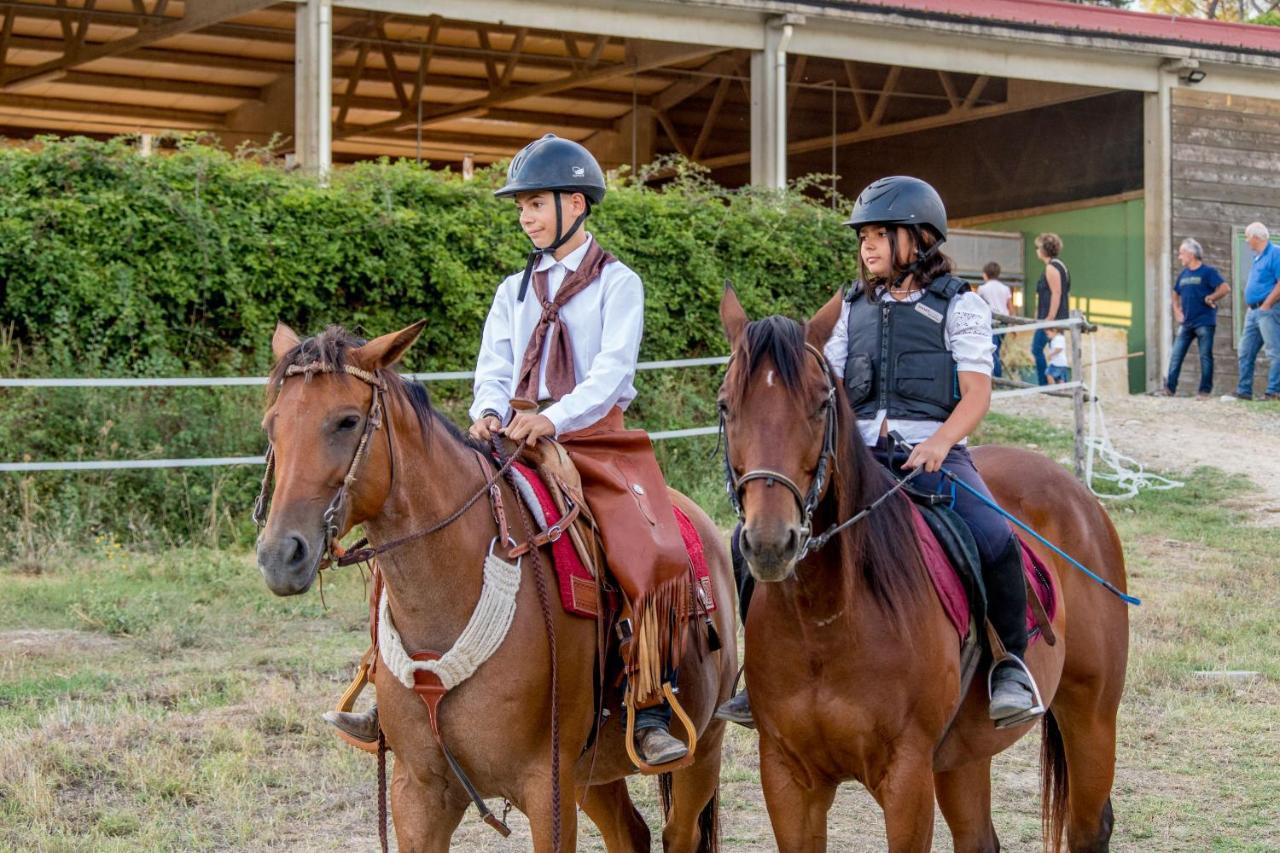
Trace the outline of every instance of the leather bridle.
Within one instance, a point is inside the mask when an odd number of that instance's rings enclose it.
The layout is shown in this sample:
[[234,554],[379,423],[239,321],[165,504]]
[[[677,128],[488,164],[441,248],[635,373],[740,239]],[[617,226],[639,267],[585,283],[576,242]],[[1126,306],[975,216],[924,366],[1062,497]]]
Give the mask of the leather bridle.
[[726,485],[731,503],[740,521],[746,520],[741,496],[747,483],[757,480],[764,480],[767,488],[779,483],[794,496],[801,515],[800,537],[803,544],[800,558],[807,552],[811,541],[812,517],[824,494],[834,457],[837,438],[837,395],[832,370],[824,354],[811,344],[805,343],[805,349],[819,362],[826,385],[824,408],[824,430],[821,451],[812,481],[807,491],[803,491],[791,478],[775,470],[764,468],[753,469],[738,477],[732,465],[727,432],[725,428],[726,412],[722,409],[720,415],[720,430],[723,440]]
[[[285,372],[285,377],[300,375],[308,376],[319,373],[345,373],[363,381],[371,387],[372,393],[369,407],[366,412],[364,429],[342,483],[323,513],[324,542],[320,562],[321,570],[333,564],[342,556],[341,549],[334,551],[339,535],[339,525],[349,509],[351,489],[356,482],[361,468],[368,455],[371,438],[382,426],[385,412],[383,398],[386,389],[382,379],[375,374],[348,364],[339,369],[316,361],[305,365],[290,365]],[[266,468],[252,517],[259,530],[265,523],[275,463],[274,445],[269,445],[266,454]]]
[[725,428],[726,412],[721,408],[719,430],[723,442],[726,485],[730,500],[740,522],[746,521],[742,498],[745,485],[753,480],[764,480],[767,487],[779,483],[794,496],[801,515],[800,548],[796,557],[797,561],[825,546],[835,535],[864,518],[923,471],[919,466],[870,504],[845,520],[816,535],[812,534],[812,519],[818,505],[823,498],[833,463],[838,435],[837,409],[838,401],[834,373],[826,356],[812,344],[806,343],[804,348],[819,362],[826,385],[824,408],[825,412],[822,448],[812,481],[807,492],[803,492],[792,479],[774,469],[752,469],[738,478],[732,466],[727,432]]

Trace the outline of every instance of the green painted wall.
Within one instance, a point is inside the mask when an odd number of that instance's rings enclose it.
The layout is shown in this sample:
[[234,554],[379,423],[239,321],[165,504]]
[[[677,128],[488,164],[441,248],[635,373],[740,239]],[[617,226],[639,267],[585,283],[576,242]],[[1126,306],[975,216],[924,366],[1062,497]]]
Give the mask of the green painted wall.
[[[1129,352],[1145,350],[1145,305],[1144,204],[1141,198],[1071,211],[1006,219],[973,227],[989,230],[1019,232],[1024,235],[1026,284],[1023,296],[1024,314],[1033,315],[1035,302],[1035,284],[1044,268],[1035,255],[1034,238],[1042,232],[1057,233],[1064,242],[1062,258],[1071,272],[1071,308],[1080,308],[1093,323],[1127,327]],[[1130,389],[1135,393],[1145,389],[1145,356],[1129,360]]]

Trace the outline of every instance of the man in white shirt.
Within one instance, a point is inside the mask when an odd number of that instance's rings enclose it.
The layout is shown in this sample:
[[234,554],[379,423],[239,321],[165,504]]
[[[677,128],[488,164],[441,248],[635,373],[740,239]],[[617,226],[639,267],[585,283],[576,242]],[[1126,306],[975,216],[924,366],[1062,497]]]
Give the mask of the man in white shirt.
[[[998,278],[1002,269],[995,261],[986,263],[983,269],[983,283],[977,289],[978,294],[990,307],[993,314],[1012,315],[1012,290]],[[1000,355],[1004,335],[993,334],[993,341],[995,348],[993,356],[994,362],[993,377],[1002,377],[1003,373]]]

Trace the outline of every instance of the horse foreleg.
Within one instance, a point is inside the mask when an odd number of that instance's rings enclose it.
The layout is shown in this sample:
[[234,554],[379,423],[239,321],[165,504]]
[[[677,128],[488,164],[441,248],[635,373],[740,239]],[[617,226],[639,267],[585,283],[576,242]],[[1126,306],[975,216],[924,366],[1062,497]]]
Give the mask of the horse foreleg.
[[430,788],[410,773],[407,762],[396,761],[391,780],[390,795],[393,823],[398,850],[408,853],[447,853],[453,834],[465,813],[466,803],[449,797],[445,787]]
[[581,807],[601,832],[608,853],[626,853],[630,851],[645,853],[650,850],[651,840],[649,828],[631,800],[625,778],[612,782],[588,787]]
[[798,853],[825,851],[827,839],[827,815],[835,796],[837,785],[826,780],[803,780],[796,778],[781,749],[773,740],[762,733],[760,740],[760,762],[762,785],[767,809],[779,850]]
[[[553,787],[550,773],[540,773],[523,788],[522,807],[529,820],[534,852],[539,853],[563,853],[576,850],[577,832],[577,805],[575,797],[573,758],[562,753],[560,760],[559,804],[553,802]],[[559,805],[560,841],[558,851],[553,841],[554,819]]]
[[[663,833],[664,850],[668,853],[691,853],[714,850],[717,801],[722,752],[721,747],[725,724],[714,720],[697,743],[697,757],[692,765],[672,774],[670,810],[666,817]],[[709,820],[702,820],[705,811]]]
[[896,747],[897,757],[871,792],[884,810],[889,853],[926,853],[931,850],[933,832],[935,792],[930,749],[915,748],[907,743]]
[[947,771],[934,774],[937,801],[951,831],[955,853],[997,853],[1000,849],[998,840],[991,818],[991,758],[985,757]]

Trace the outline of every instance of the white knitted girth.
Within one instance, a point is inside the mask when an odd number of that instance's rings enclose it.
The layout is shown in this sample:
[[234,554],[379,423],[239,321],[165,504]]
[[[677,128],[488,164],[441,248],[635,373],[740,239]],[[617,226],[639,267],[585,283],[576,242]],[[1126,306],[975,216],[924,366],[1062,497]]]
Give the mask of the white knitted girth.
[[405,650],[401,637],[393,624],[385,584],[379,601],[378,643],[382,660],[399,681],[409,688],[414,688],[414,671],[423,670],[434,672],[446,689],[451,689],[472,675],[502,644],[510,628],[514,615],[521,574],[520,559],[513,565],[494,556],[492,542],[489,553],[485,559],[483,583],[480,598],[467,625],[453,646],[436,661],[413,661]]

